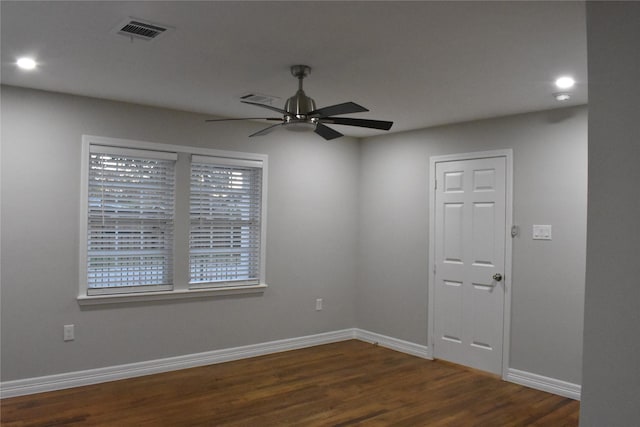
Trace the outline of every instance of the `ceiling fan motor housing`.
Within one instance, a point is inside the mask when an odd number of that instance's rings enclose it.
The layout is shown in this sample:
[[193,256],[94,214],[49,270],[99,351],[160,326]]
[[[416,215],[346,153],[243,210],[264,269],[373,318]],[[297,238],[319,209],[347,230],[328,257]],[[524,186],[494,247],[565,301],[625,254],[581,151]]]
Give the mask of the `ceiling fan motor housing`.
[[284,122],[283,124],[287,130],[304,132],[307,131],[313,131],[317,125],[318,119],[306,115],[310,112],[316,110],[315,103],[313,99],[305,95],[301,89],[296,94],[288,99],[285,105],[285,109],[287,113],[284,117]]
[[307,96],[306,95],[303,90],[298,90],[296,94],[287,100],[284,109],[290,114],[296,118],[303,119],[310,112],[316,110],[316,105],[313,99]]

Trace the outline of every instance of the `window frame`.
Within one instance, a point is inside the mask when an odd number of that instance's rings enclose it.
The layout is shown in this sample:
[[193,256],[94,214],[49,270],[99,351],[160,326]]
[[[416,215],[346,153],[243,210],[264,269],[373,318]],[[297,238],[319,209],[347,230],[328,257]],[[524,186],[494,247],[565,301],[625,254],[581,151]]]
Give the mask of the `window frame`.
[[[194,189],[194,173],[208,169],[211,173],[221,174],[228,177],[228,173],[244,175],[244,171],[252,171],[247,173],[253,179],[257,179],[260,185],[250,186],[245,188],[235,187],[239,190],[230,190],[230,193],[235,193],[236,197],[228,196],[228,204],[206,203],[202,211],[202,203],[194,203],[193,195],[200,201],[202,192],[199,183],[196,192],[190,191],[190,207],[189,254],[190,270],[189,284],[191,288],[225,287],[242,285],[243,286],[259,283],[259,262],[261,258],[260,248],[251,250],[241,250],[249,259],[246,265],[250,277],[241,279],[221,280],[194,280],[192,261],[197,256],[197,250],[192,243],[194,238],[200,241],[199,237],[210,233],[194,230],[193,213],[192,208],[202,213],[209,210],[209,215],[198,215],[199,224],[216,228],[220,222],[228,222],[229,209],[232,205],[238,210],[238,203],[245,206],[240,209],[245,212],[242,216],[247,217],[234,225],[224,230],[225,234],[233,229],[226,237],[234,236],[235,244],[243,244],[252,243],[252,239],[245,237],[254,233],[256,227],[253,221],[257,221],[257,228],[261,231],[262,223],[261,215],[263,207],[261,201],[263,172],[261,162],[253,160],[224,159],[220,157],[193,155],[190,164],[190,190]],[[209,192],[205,190],[204,195],[209,202],[214,201],[208,196],[219,197],[220,190]],[[208,244],[215,246],[219,237],[209,235]],[[260,190],[257,203],[251,191]],[[222,246],[221,253],[229,254],[229,246]],[[224,179],[228,190],[238,183],[231,183]],[[209,184],[221,183],[219,179],[213,179]],[[258,264],[250,260],[255,255],[258,259]],[[211,207],[215,210],[221,208],[222,212],[210,212]],[[242,228],[248,228],[244,232],[237,230],[238,226]],[[259,170],[259,176],[253,177],[255,170]],[[238,217],[234,215],[232,221],[237,221]],[[258,271],[255,277],[249,273]],[[260,211],[255,216],[255,210]]]
[[[87,239],[87,259],[104,265],[93,270],[87,267],[87,295],[95,295],[163,291],[173,289],[173,255],[174,251],[173,236],[175,217],[175,176],[177,153],[125,148],[90,144],[87,201]],[[124,268],[128,268],[133,276],[144,281],[143,266],[138,262],[126,267],[128,257],[140,258],[147,262],[151,261],[157,266],[159,257],[161,268],[152,267],[154,279],[161,277],[162,281],[132,284],[123,273]],[[115,274],[98,259],[105,257],[116,258]],[[93,275],[109,277],[114,286],[108,286],[99,280],[91,280]],[[145,167],[158,162],[158,173],[148,173]],[[99,206],[91,208],[96,192],[101,194]],[[118,161],[118,167],[114,170],[114,159],[125,159],[124,164]],[[93,232],[97,233],[94,239],[89,239]],[[145,242],[144,234],[152,238]],[[123,172],[130,175],[122,180]],[[90,285],[100,283],[95,288]],[[91,249],[95,251],[90,257]],[[140,177],[148,179],[143,181]]]
[[[263,293],[267,286],[265,274],[266,260],[266,235],[268,172],[268,156],[264,154],[239,152],[162,143],[87,135],[82,135],[81,166],[79,269],[79,288],[77,300],[80,305],[86,305],[196,298],[253,293]],[[175,185],[173,245],[173,284],[171,289],[124,293],[88,294],[88,245],[89,161],[92,146],[100,146],[126,150],[144,150],[156,152],[176,153],[178,158],[175,168]],[[225,286],[190,286],[189,261],[189,235],[190,223],[189,212],[191,156],[201,156],[219,159],[232,164],[260,166],[262,170],[260,245],[259,254],[260,258],[258,283],[247,284],[240,282],[235,286],[231,281]]]

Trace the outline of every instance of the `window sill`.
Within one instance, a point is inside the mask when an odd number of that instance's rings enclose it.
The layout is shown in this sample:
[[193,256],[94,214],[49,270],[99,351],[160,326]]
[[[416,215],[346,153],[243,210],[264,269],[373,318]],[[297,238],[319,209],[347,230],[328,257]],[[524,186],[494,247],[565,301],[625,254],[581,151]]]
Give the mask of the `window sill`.
[[123,303],[172,300],[214,297],[221,296],[263,293],[268,286],[267,284],[258,284],[249,286],[198,289],[151,292],[136,294],[129,293],[125,294],[91,295],[92,296],[81,295],[77,297],[78,304],[82,306]]

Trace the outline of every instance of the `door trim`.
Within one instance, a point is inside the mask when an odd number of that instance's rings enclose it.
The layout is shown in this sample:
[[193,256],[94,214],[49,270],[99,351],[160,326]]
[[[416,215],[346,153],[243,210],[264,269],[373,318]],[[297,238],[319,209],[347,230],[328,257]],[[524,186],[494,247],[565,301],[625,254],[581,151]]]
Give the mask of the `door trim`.
[[513,153],[511,149],[433,156],[429,157],[429,185],[428,189],[429,211],[429,243],[428,252],[429,256],[428,313],[427,343],[432,355],[434,355],[434,343],[435,303],[434,299],[435,291],[435,220],[435,194],[436,176],[436,163],[500,157],[504,157],[506,162],[505,193],[506,197],[505,204],[505,267],[504,276],[505,294],[503,324],[502,378],[507,379],[509,372],[510,338],[512,279],[512,245],[511,228],[513,224]]

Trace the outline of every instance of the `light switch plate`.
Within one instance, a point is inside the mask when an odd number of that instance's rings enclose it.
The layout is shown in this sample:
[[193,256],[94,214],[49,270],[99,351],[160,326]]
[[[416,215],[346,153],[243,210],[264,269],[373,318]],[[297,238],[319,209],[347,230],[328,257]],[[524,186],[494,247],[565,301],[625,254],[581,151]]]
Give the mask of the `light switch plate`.
[[535,240],[552,240],[552,226],[550,225],[533,225],[533,233],[532,238]]
[[74,332],[74,326],[75,325],[72,324],[68,325],[64,325],[63,328],[63,340],[66,341],[72,341],[75,339]]

